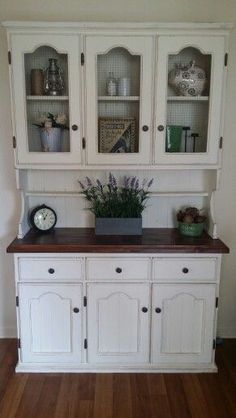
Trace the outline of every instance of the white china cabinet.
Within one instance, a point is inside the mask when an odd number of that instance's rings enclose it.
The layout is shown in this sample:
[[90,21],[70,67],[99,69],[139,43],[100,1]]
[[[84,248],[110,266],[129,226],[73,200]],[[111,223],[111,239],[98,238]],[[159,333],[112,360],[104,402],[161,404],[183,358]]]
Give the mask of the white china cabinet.
[[[52,24],[48,27],[38,24],[41,34],[30,25],[7,23],[9,37],[9,60],[12,85],[14,136],[14,147],[16,147],[16,167],[27,168],[51,167],[64,168],[113,166],[154,167],[172,166],[178,168],[193,166],[214,168],[219,166],[223,132],[223,105],[225,74],[227,63],[227,37],[230,26],[224,25],[186,25],[181,28],[177,26],[153,24],[124,26],[99,24],[63,25]],[[64,114],[67,119],[67,125],[63,132],[59,149],[45,149],[40,140],[40,129],[35,124],[42,114]],[[63,82],[63,87],[47,88],[47,69],[50,61],[56,60]],[[43,86],[40,94],[36,94],[32,80],[34,71],[41,71]],[[174,87],[170,80],[175,68],[181,89]],[[205,85],[202,90],[195,89],[203,80]]]
[[[224,91],[226,78],[230,24],[165,23],[3,22],[7,30],[9,50],[8,56],[11,91],[13,136],[17,185],[21,193],[22,207],[17,239],[8,247],[8,252],[14,253],[19,351],[19,360],[16,371],[52,371],[216,371],[215,350],[221,255],[230,251],[218,238],[214,198],[220,183],[221,161],[223,137]],[[150,202],[143,215],[144,236],[107,241],[104,237],[97,239],[89,228],[94,226],[94,219],[85,209],[85,203],[77,182],[86,176],[105,182],[109,171],[117,175],[138,176],[141,185],[148,178],[155,177]],[[194,206],[207,209],[209,216],[208,234],[204,232],[203,237],[186,239],[178,235],[175,211],[185,206]],[[28,216],[31,208],[44,204],[51,206],[57,214],[57,229],[47,236],[38,236],[29,230]],[[80,249],[85,238],[85,250]]]

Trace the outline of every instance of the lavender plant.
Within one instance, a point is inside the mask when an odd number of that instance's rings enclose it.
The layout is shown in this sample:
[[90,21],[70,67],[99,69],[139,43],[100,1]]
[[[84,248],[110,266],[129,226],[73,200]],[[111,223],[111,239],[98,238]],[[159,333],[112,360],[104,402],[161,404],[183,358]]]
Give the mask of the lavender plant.
[[118,181],[112,173],[109,173],[109,181],[103,185],[98,178],[94,183],[90,178],[86,177],[84,183],[79,181],[82,191],[82,192],[91,205],[89,209],[94,213],[95,217],[100,218],[140,218],[143,211],[145,209],[147,200],[149,196],[149,189],[153,183],[153,179],[143,181],[142,185],[140,185],[139,179],[135,176],[130,177],[124,176],[122,183],[118,186]]

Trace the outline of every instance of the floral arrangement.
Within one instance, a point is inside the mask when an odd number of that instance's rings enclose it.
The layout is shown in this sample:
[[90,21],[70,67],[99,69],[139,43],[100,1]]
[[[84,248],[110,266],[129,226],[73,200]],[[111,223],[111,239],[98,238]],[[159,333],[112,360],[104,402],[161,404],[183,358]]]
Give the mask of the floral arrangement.
[[181,222],[189,224],[197,224],[205,222],[207,218],[206,216],[200,213],[200,210],[195,207],[187,207],[187,208],[183,210],[179,210],[177,214],[177,219],[180,223]]
[[45,113],[40,115],[38,119],[33,125],[37,126],[41,128],[46,128],[46,129],[54,127],[56,128],[67,129],[67,130],[70,129],[66,126],[67,120],[67,119],[66,115],[61,113],[62,114],[53,115],[53,114],[49,112],[50,113]]
[[124,176],[123,180],[120,185],[114,175],[110,172],[108,183],[102,184],[98,178],[94,184],[90,178],[86,177],[85,184],[79,181],[82,191],[86,199],[90,202],[91,206],[89,209],[93,212],[96,218],[140,218],[142,213],[146,206],[146,202],[149,196],[149,190],[153,182],[153,179],[149,180],[144,180],[141,185],[139,179],[135,176],[130,177]]

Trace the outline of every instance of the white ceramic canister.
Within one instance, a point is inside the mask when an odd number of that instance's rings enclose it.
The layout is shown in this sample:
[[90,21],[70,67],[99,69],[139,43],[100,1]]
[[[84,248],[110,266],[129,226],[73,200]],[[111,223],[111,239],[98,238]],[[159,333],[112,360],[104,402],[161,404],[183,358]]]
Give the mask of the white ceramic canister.
[[125,78],[120,78],[118,81],[118,95],[121,96],[130,96],[131,85],[131,81],[130,78],[124,77]]

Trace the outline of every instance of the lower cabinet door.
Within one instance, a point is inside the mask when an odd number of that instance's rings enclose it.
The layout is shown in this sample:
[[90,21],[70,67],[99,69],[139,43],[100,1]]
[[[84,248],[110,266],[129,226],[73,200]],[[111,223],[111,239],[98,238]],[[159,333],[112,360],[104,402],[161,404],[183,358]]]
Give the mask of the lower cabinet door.
[[202,284],[164,285],[153,285],[152,316],[152,361],[155,363],[172,363],[177,365],[181,363],[210,363],[212,359],[215,309],[215,285]]
[[149,284],[126,284],[122,283],[106,284],[101,283],[99,284],[88,284],[88,359],[90,363],[114,363],[118,364],[129,363],[145,363],[149,361],[149,332],[150,326],[149,321],[150,317],[149,300]]
[[21,361],[26,362],[59,363],[81,362],[81,352],[82,342],[81,338],[82,328],[82,304],[81,302],[82,298],[81,285],[38,284],[23,284],[19,286],[19,315],[21,346]]

